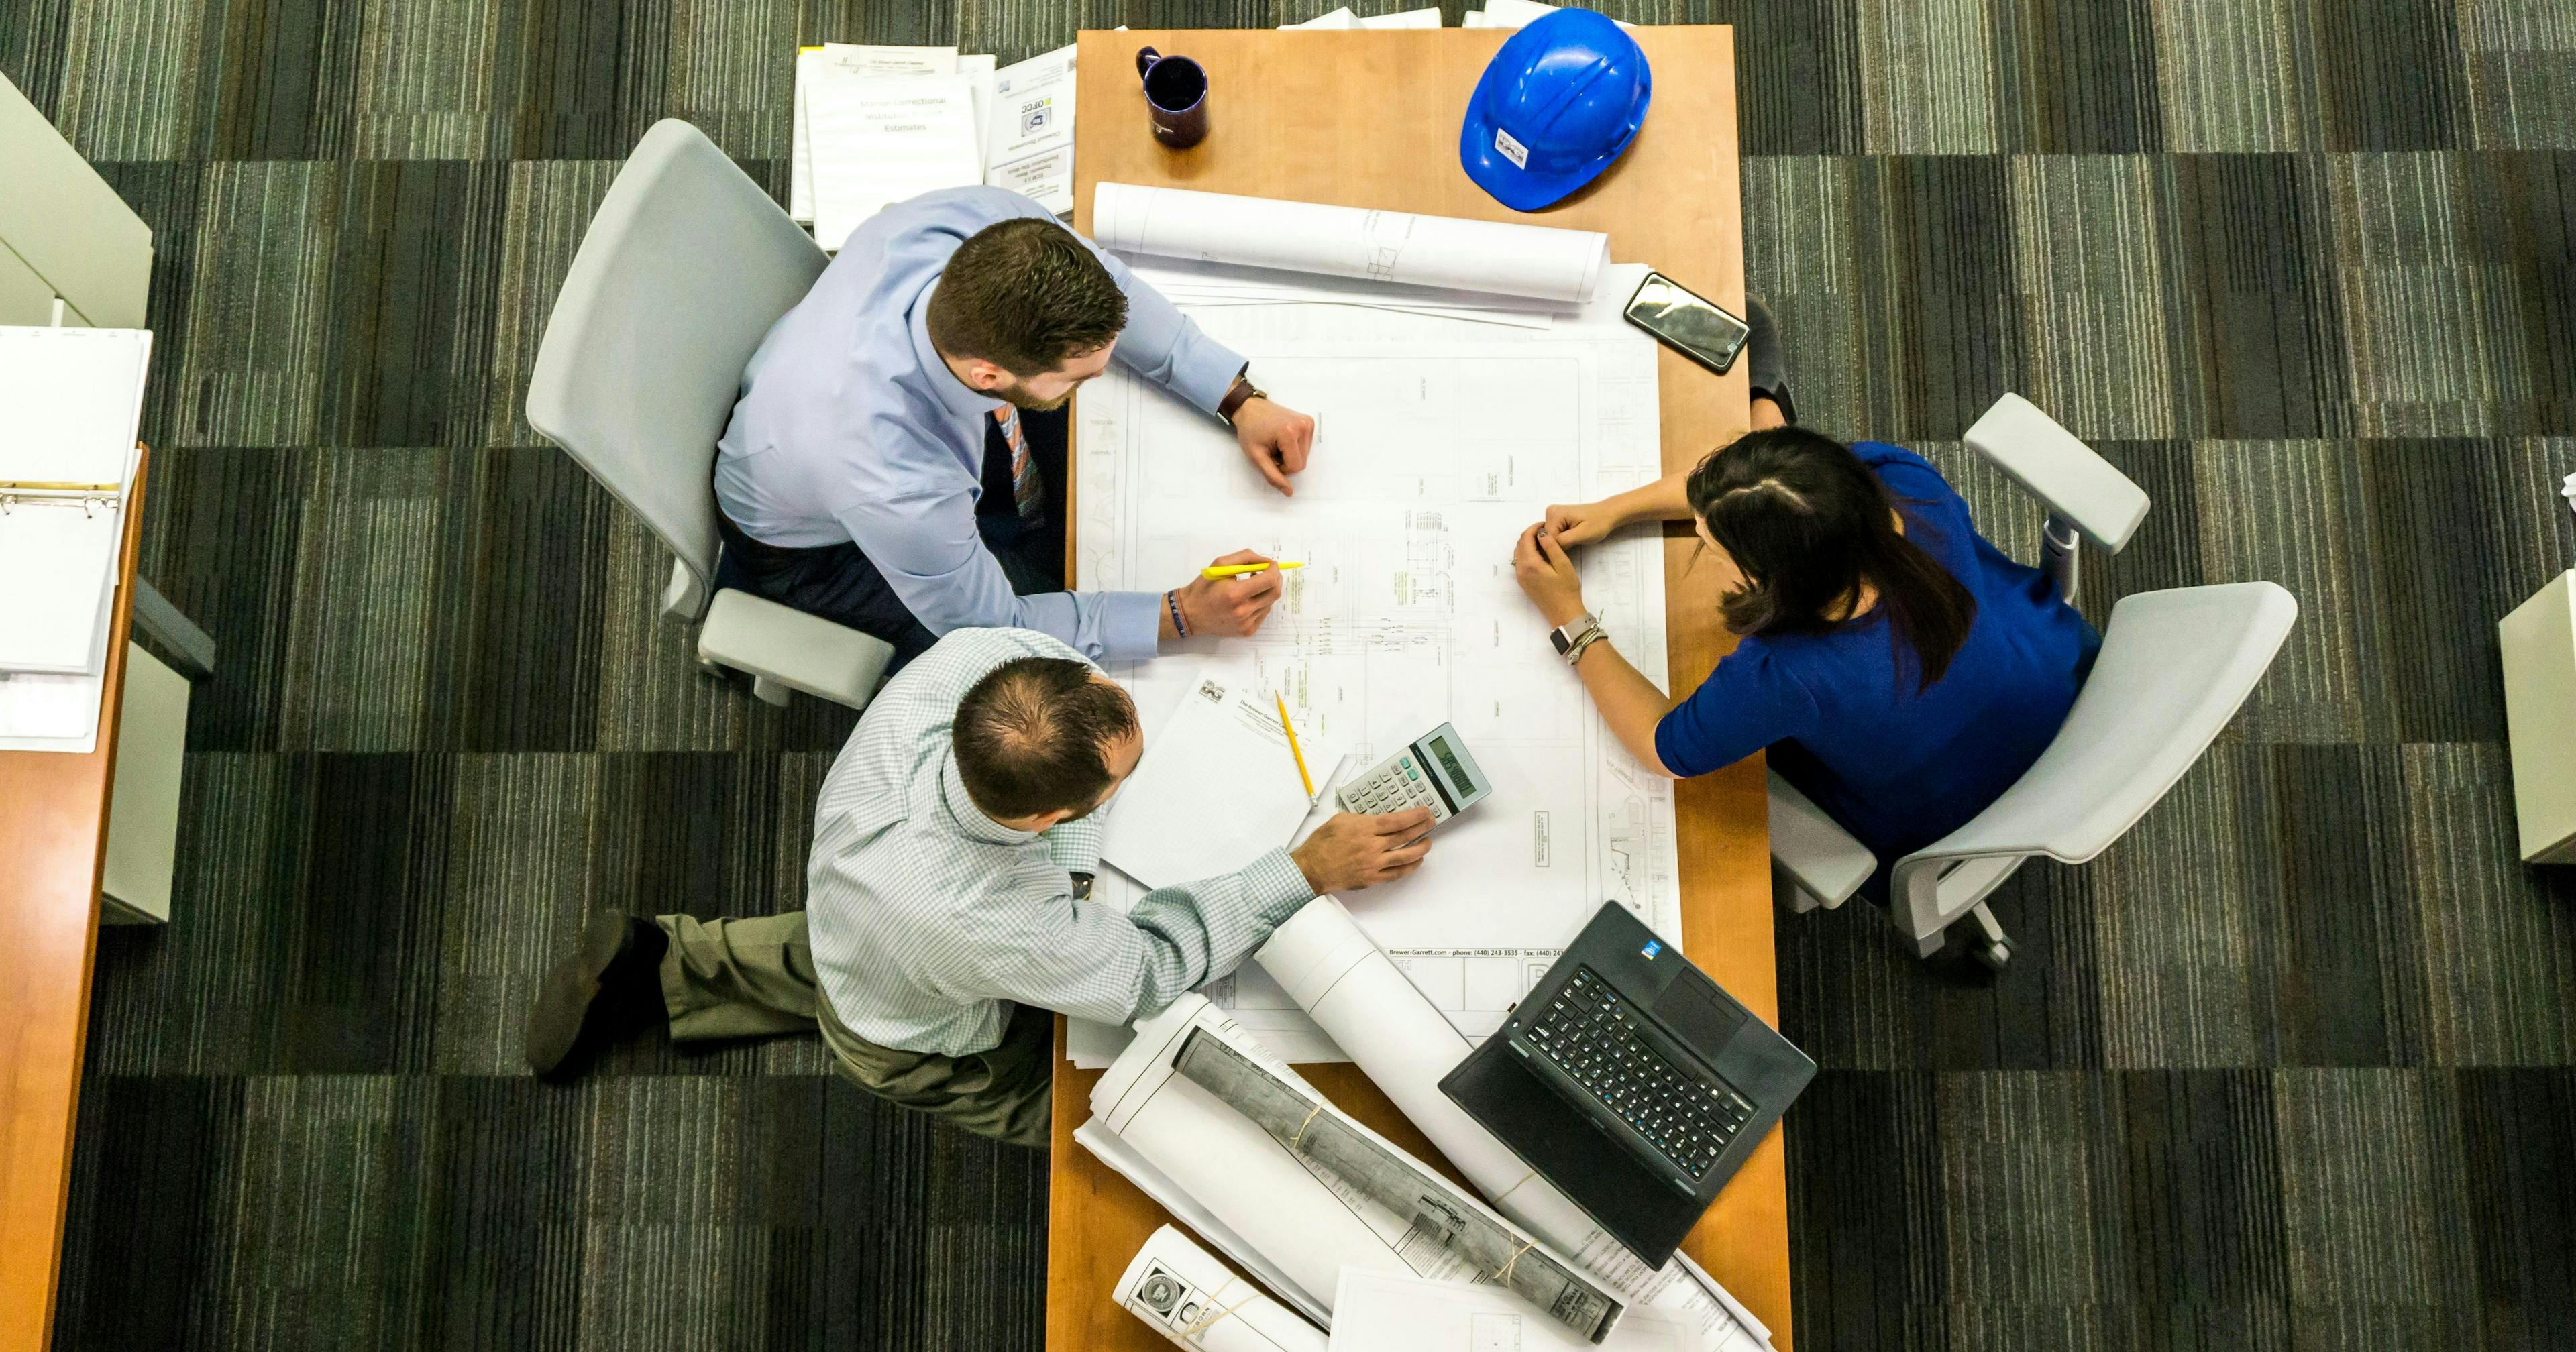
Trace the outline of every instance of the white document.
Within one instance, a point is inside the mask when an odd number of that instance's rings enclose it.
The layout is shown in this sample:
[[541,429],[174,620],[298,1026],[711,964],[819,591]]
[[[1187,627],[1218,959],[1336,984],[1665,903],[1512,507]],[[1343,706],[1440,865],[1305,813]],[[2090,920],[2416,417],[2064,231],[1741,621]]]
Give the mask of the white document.
[[1556,315],[1547,309],[1533,309],[1526,300],[1483,293],[1394,287],[1366,280],[1321,275],[1263,272],[1158,256],[1138,255],[1128,260],[1132,271],[1177,305],[1210,308],[1250,305],[1334,304],[1537,329],[1554,327]]
[[0,327],[0,671],[96,676],[103,670],[123,526],[123,503],[138,461],[135,439],[151,345],[149,331],[49,327]]
[[1591,1343],[1520,1296],[1498,1286],[1424,1280],[1348,1267],[1341,1275],[1329,1345],[1331,1352],[1594,1352],[1697,1352],[1696,1337],[1684,1321],[1662,1312],[1631,1307],[1598,1345]]
[[[1472,11],[1463,16],[1462,27],[1474,27],[1517,29],[1554,12],[1559,7],[1534,0],[1488,0],[1481,13]],[[1620,27],[1633,29],[1636,25],[1614,20]]]
[[122,514],[113,507],[74,501],[35,499],[0,508],[0,670],[65,674],[98,674],[112,609],[112,593],[123,529]]
[[27,483],[57,485],[107,485],[121,493],[130,467],[151,344],[150,331],[134,330],[0,326],[0,485]]
[[957,48],[827,44],[799,49],[795,64],[792,91],[790,182],[790,218],[807,225],[813,224],[813,168],[804,89],[816,70],[828,67],[868,75],[941,75],[958,73],[960,60]]
[[1361,27],[1361,22],[1349,7],[1343,6],[1317,17],[1297,23],[1278,25],[1279,31],[1306,30],[1355,30]]
[[1103,248],[1257,268],[1372,279],[1381,283],[1516,296],[1563,305],[1590,301],[1608,260],[1607,236],[1594,232],[1102,182],[1095,190],[1094,238]]
[[1442,27],[1442,11],[1434,6],[1375,16],[1362,16],[1358,21],[1360,27],[1368,29],[1437,29]]
[[993,80],[993,111],[986,126],[984,183],[1026,194],[1060,217],[1073,211],[1072,180],[1073,136],[1076,91],[1074,47],[1068,46],[999,70]]
[[[1472,1045],[1372,942],[1340,902],[1327,896],[1311,903],[1282,925],[1256,955],[1258,964],[1359,1066],[1388,1098],[1497,1210],[1631,1300],[1631,1310],[1653,1307],[1687,1321],[1698,1348],[1756,1352],[1768,1334],[1711,1281],[1705,1286],[1677,1259],[1659,1270],[1648,1267],[1444,1094],[1437,1084],[1467,1056]],[[1664,935],[1678,951],[1678,929]]]
[[1132,1313],[1172,1343],[1201,1352],[1325,1352],[1327,1341],[1324,1332],[1241,1278],[1175,1228],[1166,1224],[1149,1236],[1119,1280],[1114,1297]]
[[[1640,266],[1618,265],[1593,307],[1545,332],[1335,306],[1186,309],[1210,335],[1246,356],[1281,403],[1318,415],[1323,429],[1294,499],[1282,498],[1251,473],[1221,428],[1116,366],[1078,398],[1078,579],[1085,588],[1158,590],[1208,558],[1242,546],[1305,561],[1257,637],[1205,642],[1199,650],[1251,661],[1299,720],[1367,766],[1443,722],[1451,722],[1495,785],[1492,797],[1439,828],[1417,874],[1370,890],[1352,907],[1363,929],[1466,1038],[1489,1034],[1604,900],[1617,900],[1666,937],[1680,937],[1672,784],[1636,765],[1602,723],[1511,574],[1514,541],[1552,503],[1593,500],[1653,480],[1662,471],[1654,342],[1617,318]],[[1579,552],[1588,597],[1624,655],[1659,684],[1665,671],[1663,545],[1658,532],[1637,530]],[[1208,989],[1268,1046],[1295,1061],[1333,1056],[1333,1041],[1264,974],[1251,968]],[[1112,667],[1146,711],[1174,705],[1190,669],[1166,661]],[[1133,900],[1122,878],[1104,872],[1094,895],[1112,906]],[[1092,1032],[1074,1050],[1094,1054],[1118,1035]]]
[[815,238],[827,250],[836,251],[859,224],[886,205],[941,188],[971,185],[982,182],[982,150],[976,136],[971,79],[964,76],[865,76],[826,65],[804,87],[814,173]]
[[988,144],[989,112],[997,77],[997,58],[988,54],[962,54],[957,58],[956,73],[967,80],[974,114],[975,141],[980,156]]
[[[1209,663],[1191,680],[1172,711],[1149,734],[1142,760],[1109,806],[1102,859],[1150,890],[1240,871],[1264,854],[1287,845],[1343,765],[1344,753],[1303,727],[1294,753],[1282,725],[1276,698],[1248,667]],[[1302,752],[1315,792],[1306,790],[1295,755]]]
[[1319,1327],[1329,1324],[1330,1312],[1323,1300],[1306,1292],[1115,1133],[1110,1132],[1095,1115],[1073,1131],[1074,1140],[1196,1234]]
[[32,751],[86,754],[95,749],[97,725],[103,702],[103,674],[59,675],[0,673],[0,751]]
[[[1255,1123],[1174,1070],[1172,1059],[1193,1030],[1206,1029],[1323,1102],[1302,1080],[1204,998],[1192,994],[1138,1027],[1136,1039],[1096,1082],[1089,1102],[1097,1120],[1271,1263],[1298,1289],[1316,1297],[1333,1290],[1345,1265],[1448,1280],[1469,1280],[1475,1275],[1465,1260],[1416,1224],[1292,1153]],[[1454,1188],[1447,1191],[1460,1205],[1474,1205]]]

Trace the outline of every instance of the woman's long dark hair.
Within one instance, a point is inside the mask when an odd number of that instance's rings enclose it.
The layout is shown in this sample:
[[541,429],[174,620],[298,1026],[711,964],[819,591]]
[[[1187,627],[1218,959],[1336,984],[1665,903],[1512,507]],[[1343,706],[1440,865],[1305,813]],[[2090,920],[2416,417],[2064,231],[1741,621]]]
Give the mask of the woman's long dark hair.
[[1858,599],[1864,584],[1874,587],[1895,639],[1914,652],[1920,692],[1939,680],[1967,638],[1976,610],[1974,596],[1929,554],[1893,527],[1894,496],[1846,445],[1804,428],[1788,426],[1749,433],[1706,457],[1687,479],[1686,492],[1693,513],[1742,570],[1747,585],[1720,602],[1725,623],[1737,635],[1824,632],[1842,622],[1830,616]]

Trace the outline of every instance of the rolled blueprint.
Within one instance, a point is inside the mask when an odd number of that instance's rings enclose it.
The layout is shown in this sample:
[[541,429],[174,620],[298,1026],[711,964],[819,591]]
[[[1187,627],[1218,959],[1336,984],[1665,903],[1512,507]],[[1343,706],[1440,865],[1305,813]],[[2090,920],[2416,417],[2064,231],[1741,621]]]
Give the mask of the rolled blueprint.
[[1175,1059],[1176,1070],[1254,1121],[1299,1159],[1321,1165],[1339,1181],[1397,1214],[1412,1217],[1415,1231],[1466,1258],[1475,1268],[1591,1342],[1602,1342],[1625,1306],[1592,1278],[1539,1246],[1535,1238],[1466,1198],[1422,1163],[1322,1100],[1312,1089],[1291,1081],[1202,1029],[1189,1035]]
[[1393,1211],[1291,1153],[1257,1124],[1174,1070],[1174,1056],[1192,1033],[1205,1030],[1309,1096],[1318,1094],[1204,997],[1193,993],[1137,1027],[1135,1038],[1094,1086],[1090,1102],[1095,1123],[1119,1139],[1305,1293],[1328,1305],[1344,1264],[1439,1280],[1471,1280],[1478,1274],[1470,1260],[1445,1246]]
[[1148,1238],[1117,1283],[1116,1297],[1122,1305],[1171,1342],[1201,1352],[1326,1352],[1327,1335],[1243,1279],[1172,1226],[1164,1224]]
[[1092,232],[1097,244],[1114,251],[1381,281],[1396,285],[1516,296],[1567,305],[1590,302],[1608,258],[1607,235],[1595,232],[1101,182],[1095,191]]
[[1173,1183],[1095,1116],[1076,1128],[1072,1138],[1113,1171],[1121,1175],[1220,1254],[1278,1296],[1307,1321],[1320,1327],[1330,1326],[1330,1306],[1303,1289],[1190,1195]]
[[1712,1281],[1694,1277],[1679,1256],[1659,1270],[1649,1268],[1440,1091],[1437,1083],[1469,1054],[1470,1044],[1374,944],[1337,900],[1324,896],[1304,907],[1276,930],[1254,959],[1501,1213],[1640,1304],[1695,1317],[1706,1348],[1727,1347],[1731,1329],[1755,1346],[1767,1343],[1769,1331]]

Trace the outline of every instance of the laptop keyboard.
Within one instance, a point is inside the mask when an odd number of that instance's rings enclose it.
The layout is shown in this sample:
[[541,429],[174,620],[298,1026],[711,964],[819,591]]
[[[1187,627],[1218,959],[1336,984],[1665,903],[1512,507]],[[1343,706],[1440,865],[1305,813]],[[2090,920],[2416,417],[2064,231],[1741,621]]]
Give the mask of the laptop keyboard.
[[1723,1082],[1705,1074],[1684,1071],[1638,1032],[1645,1016],[1590,968],[1579,968],[1558,995],[1526,1027],[1523,1037],[1692,1179],[1703,1176],[1712,1167],[1753,1114],[1752,1105]]

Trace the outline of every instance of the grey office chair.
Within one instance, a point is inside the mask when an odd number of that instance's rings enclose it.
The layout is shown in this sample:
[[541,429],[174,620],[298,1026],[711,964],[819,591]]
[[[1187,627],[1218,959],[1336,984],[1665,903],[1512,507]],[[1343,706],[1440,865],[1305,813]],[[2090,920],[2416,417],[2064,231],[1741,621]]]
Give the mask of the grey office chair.
[[527,402],[530,424],[556,442],[650,528],[675,558],[661,609],[698,629],[700,663],[746,672],[762,700],[783,706],[791,689],[859,708],[871,697],[893,652],[888,644],[854,630],[739,591],[711,592],[719,541],[711,478],[716,451],[749,359],[774,322],[804,296],[827,263],[825,255],[758,186],[691,124],[665,119],[646,133],[607,193],[571,265],[540,347]]
[[[1926,958],[1941,949],[1948,926],[1964,917],[1974,919],[1984,941],[1975,954],[1993,968],[2009,962],[2010,943],[1983,900],[2029,857],[2040,855],[2075,864],[2094,858],[2154,806],[2223,729],[2271,663],[2297,616],[2297,602],[2283,587],[2262,582],[2175,589],[2127,596],[2112,609],[2099,657],[2067,720],[2038,761],[1997,801],[1950,835],[1899,860],[1892,871],[1890,919]],[[1967,441],[2049,508],[2044,569],[2072,596],[2079,537],[2115,551],[2125,545],[2149,505],[2142,490],[2025,400],[2008,394],[1969,431]],[[1774,886],[1798,911],[1842,905],[1876,869],[1875,856],[1775,772],[1769,779]]]

